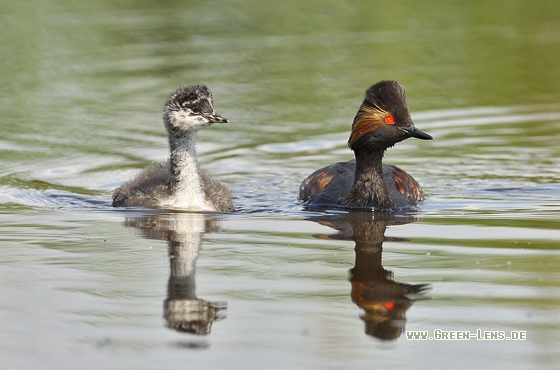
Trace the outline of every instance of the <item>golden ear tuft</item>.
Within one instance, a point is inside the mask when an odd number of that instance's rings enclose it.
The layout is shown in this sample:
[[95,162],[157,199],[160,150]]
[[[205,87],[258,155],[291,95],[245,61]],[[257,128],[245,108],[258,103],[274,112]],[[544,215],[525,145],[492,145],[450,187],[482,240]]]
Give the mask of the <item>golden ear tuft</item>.
[[391,124],[395,124],[395,118],[389,113],[376,105],[375,107],[362,105],[359,110],[354,120],[350,137],[348,143],[351,148],[354,143],[364,135],[378,129],[379,125],[386,123]]

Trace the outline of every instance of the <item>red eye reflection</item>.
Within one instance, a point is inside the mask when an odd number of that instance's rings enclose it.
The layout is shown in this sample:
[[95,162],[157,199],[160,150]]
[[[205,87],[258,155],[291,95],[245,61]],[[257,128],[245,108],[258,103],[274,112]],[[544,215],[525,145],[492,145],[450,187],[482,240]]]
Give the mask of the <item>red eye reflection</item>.
[[395,124],[395,118],[391,115],[387,115],[389,116],[386,116],[384,120],[386,122],[384,123],[391,124]]
[[384,304],[386,309],[390,310],[394,308],[395,305],[394,302],[385,302],[385,304]]

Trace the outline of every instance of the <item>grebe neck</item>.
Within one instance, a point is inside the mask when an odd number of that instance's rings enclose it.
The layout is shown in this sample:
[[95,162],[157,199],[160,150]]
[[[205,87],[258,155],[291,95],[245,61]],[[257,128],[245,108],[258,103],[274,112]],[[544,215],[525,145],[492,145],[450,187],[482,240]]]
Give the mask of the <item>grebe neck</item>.
[[169,186],[171,194],[170,205],[174,207],[190,209],[191,210],[213,210],[206,200],[205,194],[203,190],[195,148],[196,140],[196,132],[174,130],[169,132],[170,158],[170,164],[171,178]]
[[178,135],[174,135],[169,139],[170,151],[170,166],[172,175],[170,185],[173,190],[183,185],[183,184],[195,186],[200,186],[199,167],[196,155],[196,150],[195,146],[196,142],[196,133],[192,132],[183,132]]
[[382,159],[386,149],[378,149],[371,151],[355,150],[356,166],[354,181],[348,196],[346,205],[351,208],[364,208],[371,207],[379,211],[391,211],[395,210],[395,203],[390,197],[383,179]]

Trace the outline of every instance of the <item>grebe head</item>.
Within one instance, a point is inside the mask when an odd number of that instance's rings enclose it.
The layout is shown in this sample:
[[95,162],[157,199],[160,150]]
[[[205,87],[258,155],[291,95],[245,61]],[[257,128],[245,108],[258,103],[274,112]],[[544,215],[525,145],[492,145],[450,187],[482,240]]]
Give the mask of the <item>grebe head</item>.
[[421,131],[415,127],[411,118],[404,89],[395,81],[381,81],[368,88],[365,98],[354,119],[348,145],[352,150],[361,149],[367,150],[386,149],[401,141],[411,137],[427,140],[431,140],[433,137]]
[[195,132],[216,123],[228,123],[227,119],[219,115],[214,108],[212,94],[208,88],[204,85],[190,85],[181,87],[171,94],[167,100],[164,109],[164,120],[168,130],[190,131]]

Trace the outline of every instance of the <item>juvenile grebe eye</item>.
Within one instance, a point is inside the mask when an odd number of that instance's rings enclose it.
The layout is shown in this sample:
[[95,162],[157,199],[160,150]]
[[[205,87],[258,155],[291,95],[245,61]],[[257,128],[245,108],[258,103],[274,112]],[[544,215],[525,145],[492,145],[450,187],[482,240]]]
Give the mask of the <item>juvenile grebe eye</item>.
[[389,116],[386,116],[384,120],[386,122],[384,123],[391,124],[395,124],[395,118],[391,115],[387,115]]
[[193,107],[192,109],[191,107],[191,112],[194,114],[199,114],[200,112],[200,111],[197,107]]

